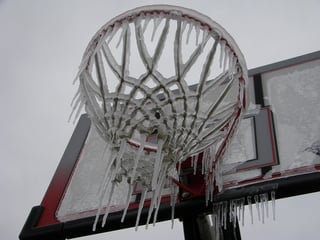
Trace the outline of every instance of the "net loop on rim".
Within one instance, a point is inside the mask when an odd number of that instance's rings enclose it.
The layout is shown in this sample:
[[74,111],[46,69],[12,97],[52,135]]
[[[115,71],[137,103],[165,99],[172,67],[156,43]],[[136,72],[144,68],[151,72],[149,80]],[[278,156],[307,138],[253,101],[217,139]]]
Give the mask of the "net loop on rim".
[[[79,71],[79,90],[75,98],[74,110],[76,117],[84,106],[101,138],[105,140],[109,156],[106,165],[106,176],[101,188],[99,208],[94,229],[105,202],[110,203],[110,196],[114,190],[116,183],[127,179],[130,193],[134,185],[138,183],[144,186],[142,201],[140,205],[143,206],[147,190],[152,192],[151,209],[158,209],[163,188],[171,182],[171,177],[178,181],[180,168],[176,169],[186,158],[202,152],[206,153],[203,162],[205,179],[207,184],[206,193],[207,199],[212,199],[214,180],[219,183],[218,164],[245,108],[247,70],[243,56],[232,38],[221,26],[204,16],[191,10],[170,6],[147,6],[127,12],[110,21],[94,36],[86,50]],[[177,192],[176,185],[171,190],[172,206],[176,202]],[[148,223],[153,212],[149,211]],[[107,188],[112,188],[111,194]]]

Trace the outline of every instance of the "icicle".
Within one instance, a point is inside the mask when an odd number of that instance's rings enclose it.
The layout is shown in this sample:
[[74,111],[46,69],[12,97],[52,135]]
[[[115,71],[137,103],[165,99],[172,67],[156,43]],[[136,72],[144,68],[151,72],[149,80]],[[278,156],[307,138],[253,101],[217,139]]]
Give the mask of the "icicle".
[[266,213],[266,217],[269,218],[269,214],[268,199],[268,193],[265,193],[265,205]]
[[[107,154],[108,158],[108,164],[105,173],[103,181],[98,190],[99,194],[98,195],[100,196],[99,201],[98,208],[93,226],[93,231],[97,230],[96,229],[96,226],[98,222],[100,214],[102,210],[103,205],[103,201],[105,197],[105,195],[109,187],[110,182],[114,179],[116,171],[111,171],[111,168],[116,157],[111,154],[113,153],[110,153],[110,146],[109,144],[106,144],[105,148],[102,155],[102,159],[104,159]],[[112,174],[109,174],[110,170]],[[109,159],[114,159],[110,161]]]
[[138,151],[134,159],[134,165],[131,175],[131,182],[130,182],[132,185],[135,179],[136,172],[138,165],[139,162],[141,158],[142,153],[143,153],[146,142],[146,137],[140,144]]
[[155,226],[157,219],[159,209],[160,203],[162,201],[158,200],[160,201],[157,201],[157,206],[156,206],[153,220],[153,226]]
[[225,72],[227,67],[227,62],[229,55],[229,48],[227,47],[225,47],[224,51],[225,51],[224,55],[223,68],[223,72]]
[[119,162],[121,162],[121,160],[125,151],[127,148],[128,147],[127,144],[126,140],[121,140],[120,147],[118,155],[117,159],[118,157]]
[[217,217],[218,227],[217,225],[218,229],[220,227],[222,223],[222,219],[221,214],[222,216],[221,212],[222,208],[221,210],[221,203],[217,203],[216,206],[217,204],[217,214],[216,219]]
[[264,205],[264,196],[262,193],[260,196],[261,210],[262,222],[264,225],[265,217],[264,214],[265,216]]
[[105,187],[100,191],[103,191],[99,194],[100,196],[98,208],[95,219],[93,226],[93,231],[97,230],[96,229],[96,226],[98,222],[100,214],[102,210],[103,205],[103,201],[105,197],[106,192],[107,192],[110,181],[112,177],[111,175],[106,183]]
[[188,22],[187,21],[183,21],[182,23],[181,32],[181,36],[183,34],[186,28]]
[[244,226],[244,215],[245,205],[244,207],[245,200],[243,197],[240,201],[241,216],[242,226]]
[[98,212],[99,214],[96,214],[95,220],[93,226],[92,231],[95,232],[96,230],[96,228],[99,218],[100,213],[99,212],[102,210],[98,209]]
[[153,30],[151,38],[151,42],[152,40],[153,42],[154,38],[156,31],[158,28],[162,20],[162,18],[160,17],[155,17],[157,18],[153,18],[154,26],[153,25]]
[[267,218],[269,217],[268,210],[268,194],[266,193],[264,193],[260,195],[261,204],[262,210],[266,210],[265,211],[266,214],[265,214]]
[[225,41],[221,41],[220,44],[220,54],[219,63],[219,67],[222,68],[224,60],[225,54]]
[[205,179],[205,193],[206,205],[208,205],[208,201],[213,201],[214,182],[214,173],[212,172],[206,171],[204,179]]
[[81,98],[83,98],[81,92],[77,99],[75,104],[70,115],[68,119],[68,123],[70,121],[73,115],[74,115],[73,122],[74,125],[79,116],[82,110],[85,105],[85,103],[83,99]]
[[210,148],[208,148],[204,151],[203,155],[204,169],[204,174],[210,174],[208,173],[212,170],[209,167],[210,164],[208,163],[211,161],[210,154]]
[[115,160],[116,162],[117,156],[112,153],[110,144],[106,143],[102,156],[102,159],[106,159],[104,158],[107,157],[106,162],[107,160],[107,164],[106,169],[104,173],[104,177],[98,190],[100,196],[102,196],[102,192],[105,191],[110,182],[110,178],[112,181],[112,173],[111,169],[114,164]]
[[189,40],[193,26],[193,24],[191,23],[189,23],[189,28],[187,33],[186,44],[190,43],[189,42]]
[[233,63],[234,59],[232,51],[229,51],[229,56],[228,54],[229,62],[228,67],[229,67],[228,71],[229,75],[232,75],[233,73],[234,64]]
[[[78,97],[81,95],[81,91],[79,87],[76,93],[72,99],[71,104],[69,105],[76,107],[78,104],[79,99],[82,99]],[[74,109],[71,110],[74,111]]]
[[209,184],[210,190],[210,200],[212,203],[213,199],[214,187],[214,175],[213,171],[210,175],[210,186]]
[[194,157],[193,170],[193,174],[196,175],[197,167],[198,155],[195,155]]
[[[102,188],[100,193],[99,194],[100,196],[98,208],[95,219],[93,226],[93,231],[97,230],[96,229],[96,226],[98,222],[99,217],[103,207],[103,203],[106,193],[109,188],[109,184],[113,178],[114,178],[115,174],[111,174],[113,175],[110,175],[104,184],[105,185],[104,188]],[[111,192],[109,196],[108,202],[107,201],[107,206],[105,215],[105,217],[107,213],[108,215],[108,205],[110,204],[109,201],[111,201],[111,199],[113,192],[114,188],[114,184],[113,182]]]
[[156,198],[156,193],[154,189],[152,192],[152,196],[151,201],[148,212],[147,221],[145,227],[145,229],[148,229],[148,227],[151,217],[153,211],[155,206]]
[[[80,88],[80,86],[73,98],[71,102],[72,110],[69,116],[68,121],[69,123],[71,120],[71,119],[77,109],[78,112],[80,108],[81,111],[81,107],[82,108],[84,104],[82,102],[82,96]],[[77,113],[76,116],[73,120],[77,119]],[[74,122],[76,121],[72,121]]]
[[196,36],[196,45],[200,44],[199,43],[199,37],[200,31],[200,27],[197,23],[195,26]]
[[233,52],[232,57],[232,68],[233,72],[231,73],[235,73],[236,72],[236,68],[237,64],[235,63],[237,63],[237,59],[235,55],[234,54]]
[[225,231],[227,228],[227,215],[228,203],[229,202],[225,201],[223,203],[223,224]]
[[209,30],[206,28],[204,28],[203,31],[201,45],[202,48],[204,48],[204,47],[207,42],[209,38]]
[[194,164],[195,155],[191,156],[191,168],[193,168]]
[[212,145],[210,148],[210,152],[209,167],[210,171],[213,172],[213,160],[215,156],[216,149],[216,145]]
[[[142,33],[144,33],[151,19],[151,18],[150,14],[147,14],[144,19],[145,19],[144,22],[142,29]],[[144,14],[140,16],[142,17],[143,19]]]
[[178,168],[177,173],[179,177],[180,175],[182,162],[182,159],[181,158],[178,162]]
[[152,179],[152,189],[153,191],[156,187],[158,183],[159,173],[160,175],[160,170],[162,165],[163,157],[162,153],[163,143],[164,143],[162,139],[158,139],[158,145],[156,155],[154,166],[153,174]]
[[[202,163],[203,167],[202,170],[202,174],[206,174],[209,178],[208,173],[208,157],[209,159],[208,152],[208,148],[206,149],[205,150],[203,154],[203,159]],[[207,179],[209,180],[208,177]]]
[[247,196],[247,199],[249,210],[251,221],[252,225],[253,223],[253,216],[252,205],[251,196]]
[[110,43],[116,33],[119,29],[120,25],[120,23],[116,22],[111,31],[111,32],[108,37],[110,38],[107,40],[108,45]]
[[[177,186],[174,185],[173,188],[173,197],[171,205],[171,226],[172,230],[174,226],[175,207],[176,203],[177,193],[178,191]],[[174,184],[173,181],[172,184]]]
[[234,201],[232,199],[229,204],[230,204],[229,209],[229,222],[232,223],[233,217],[233,205]]
[[155,207],[154,205],[155,211],[153,221],[153,225],[155,225],[157,218],[159,208],[161,201],[162,192],[164,188],[165,183],[167,179],[166,173],[167,169],[167,166],[165,166],[164,168],[163,166],[162,172],[160,176],[159,184],[157,188],[154,190],[156,191],[154,196],[153,196],[155,199]]
[[110,208],[110,206],[111,202],[115,187],[116,183],[117,182],[113,182],[112,185],[112,186],[109,196],[107,204],[106,211],[104,215],[102,223],[102,227],[104,227],[106,223],[106,220],[109,214]]
[[202,159],[202,163],[201,168],[202,166],[201,173],[203,176],[205,173],[205,153],[204,151]]
[[271,194],[272,206],[273,220],[277,219],[276,218],[275,214],[276,215],[275,197],[275,191],[272,191]]
[[131,197],[133,192],[133,188],[134,190],[132,183],[131,185],[130,183],[129,188],[126,201],[126,206],[123,212],[122,219],[121,217],[121,222],[124,222],[124,220],[126,216],[127,211],[130,204]]
[[128,27],[128,23],[124,23],[122,26],[122,31],[119,37],[118,41],[116,45],[116,48],[118,48],[121,42],[121,40],[124,40],[125,41],[123,38],[126,31]]
[[257,195],[255,195],[254,198],[256,206],[258,216],[258,220],[261,221],[260,208],[259,204],[260,206],[259,201],[259,196]]
[[209,196],[209,189],[208,184],[209,184],[208,182],[208,178],[207,174],[204,178],[205,184],[205,198],[206,208],[208,206]]
[[138,229],[138,227],[139,223],[141,214],[143,206],[144,206],[145,198],[146,198],[147,190],[148,190],[147,187],[145,187],[142,193],[142,195],[140,201],[137,215],[135,227],[135,231],[139,230]]
[[221,192],[223,188],[223,179],[220,166],[220,161],[218,160],[215,165],[215,177],[216,183],[218,187],[218,191]]
[[232,219],[233,227],[236,228],[237,218],[237,202],[235,201],[233,201],[233,206],[234,204],[233,209],[233,213],[232,214],[233,218]]
[[163,191],[164,180],[162,184],[163,184],[159,189],[160,190],[158,195],[157,196],[155,210],[153,221],[153,225],[154,227],[157,220],[157,217],[161,201],[162,189]]
[[238,200],[236,201],[237,211],[237,217],[240,222],[241,220],[241,204],[240,200]]

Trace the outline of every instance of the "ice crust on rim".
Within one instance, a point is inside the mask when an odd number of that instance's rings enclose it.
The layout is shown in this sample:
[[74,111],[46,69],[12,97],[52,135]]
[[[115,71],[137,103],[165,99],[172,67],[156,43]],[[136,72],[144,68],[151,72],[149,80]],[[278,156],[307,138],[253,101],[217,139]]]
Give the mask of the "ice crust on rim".
[[[129,185],[128,196],[138,181],[143,187],[136,224],[138,225],[147,190],[152,192],[147,225],[153,212],[155,222],[161,199],[161,193],[165,184],[170,184],[171,194],[172,218],[174,220],[174,208],[178,194],[178,188],[171,179],[179,180],[181,162],[190,156],[195,159],[198,153],[203,152],[202,171],[206,184],[206,200],[213,200],[214,182],[221,190],[222,184],[220,162],[246,106],[246,92],[247,70],[242,54],[229,34],[220,26],[208,18],[191,10],[169,6],[149,6],[127,12],[112,20],[100,29],[90,43],[83,57],[78,76],[79,80],[79,89],[75,97],[73,110],[76,119],[84,106],[97,131],[106,144],[104,156],[107,160],[104,179],[101,184],[99,195],[100,202],[93,229],[95,230],[98,223],[100,214],[104,213],[102,227],[106,222],[115,186],[125,180]],[[124,220],[130,197],[128,198],[122,221]],[[193,165],[196,170],[198,162],[194,160]]]

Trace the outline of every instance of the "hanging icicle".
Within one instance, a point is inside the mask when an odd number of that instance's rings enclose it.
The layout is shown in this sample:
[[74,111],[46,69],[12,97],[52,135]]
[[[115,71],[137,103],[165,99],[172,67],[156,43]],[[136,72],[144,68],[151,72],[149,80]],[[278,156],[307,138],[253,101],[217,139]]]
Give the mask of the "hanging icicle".
[[271,200],[273,212],[273,218],[275,221],[275,191],[267,192],[259,194],[255,194],[253,197],[249,195],[244,198],[235,199],[228,201],[213,203],[212,208],[212,221],[218,223],[218,225],[213,227],[215,227],[215,231],[219,231],[220,227],[225,230],[227,229],[227,218],[234,228],[236,227],[238,222],[244,227],[246,221],[245,218],[245,210],[247,207],[249,211],[250,221],[252,225],[254,223],[253,210],[252,203],[253,205],[252,199],[254,199],[256,206],[256,214],[259,220],[264,224],[269,215],[267,204],[268,206],[269,194]]

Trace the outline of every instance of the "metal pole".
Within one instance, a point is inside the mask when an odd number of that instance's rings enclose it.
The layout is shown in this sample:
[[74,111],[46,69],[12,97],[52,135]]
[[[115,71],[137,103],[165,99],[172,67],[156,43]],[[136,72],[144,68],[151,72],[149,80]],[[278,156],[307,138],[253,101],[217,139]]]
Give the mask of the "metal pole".
[[234,224],[227,220],[227,224],[226,228],[220,226],[216,227],[216,223],[212,221],[211,215],[200,215],[198,216],[191,216],[183,219],[183,225],[185,240],[241,240],[241,235],[239,225],[237,220],[236,226],[234,228]]

